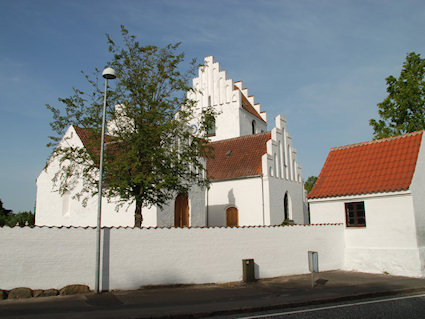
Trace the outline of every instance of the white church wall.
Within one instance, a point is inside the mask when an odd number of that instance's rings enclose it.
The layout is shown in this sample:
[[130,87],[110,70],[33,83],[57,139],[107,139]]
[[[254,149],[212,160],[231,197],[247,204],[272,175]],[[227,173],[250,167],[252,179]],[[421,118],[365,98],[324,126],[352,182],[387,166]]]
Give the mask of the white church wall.
[[262,170],[264,175],[265,203],[266,219],[266,224],[272,225],[281,224],[284,219],[284,199],[286,193],[288,196],[288,208],[289,218],[300,224],[308,223],[305,195],[301,175],[301,167],[298,163],[296,157],[296,151],[291,145],[291,138],[286,129],[286,119],[279,114],[275,119],[275,126],[271,132],[271,139],[266,143],[267,153],[262,156]]
[[[159,215],[159,210],[156,206],[152,206],[148,207],[144,206],[146,207],[142,207],[142,214],[143,218],[142,225],[144,227],[155,227],[158,225]],[[130,226],[134,226],[134,216],[133,219],[133,224]],[[133,210],[133,217],[134,215],[134,208]],[[122,226],[120,225],[114,225],[117,226]]]
[[206,189],[195,186],[189,191],[189,203],[190,225],[191,227],[200,226],[207,226],[206,208],[206,204],[205,197]]
[[[123,289],[136,289],[143,285],[219,283],[242,280],[242,259],[254,258],[256,277],[263,278],[308,273],[307,251],[311,250],[319,252],[319,269],[323,271],[340,269],[343,265],[344,247],[343,225],[313,226],[303,226],[232,228],[137,229],[133,228],[106,228],[102,230],[101,285],[102,290]],[[89,228],[3,227],[0,232],[0,247],[2,254],[0,261],[0,289],[10,289],[23,286],[35,289],[59,288],[71,284],[85,284],[94,289],[96,228]]]
[[216,111],[219,113],[216,117],[216,132],[215,136],[210,136],[209,138],[212,142],[216,141],[240,136],[239,123],[239,112],[238,107],[239,101],[239,97],[236,95],[231,102],[216,107]]
[[284,198],[286,193],[288,197],[288,218],[296,223],[301,224],[309,223],[304,218],[304,199],[303,184],[298,182],[293,182],[274,177],[264,178],[264,183],[268,184],[270,203],[270,225],[280,225],[284,220]]
[[357,196],[353,196],[341,198],[310,200],[310,214],[312,223],[345,223],[345,203],[360,201],[364,201],[366,220],[366,227],[345,227],[345,243],[346,249],[344,269],[377,273],[387,272],[394,275],[417,276],[422,275],[416,236],[416,230],[412,196],[407,192],[398,192],[398,193]]
[[240,135],[242,136],[249,135],[253,134],[252,129],[252,123],[254,120],[255,124],[255,134],[261,133],[267,131],[267,124],[259,119],[259,118],[244,110],[245,109],[240,109]]
[[263,225],[263,210],[261,178],[259,177],[255,177],[253,178],[246,178],[212,182],[208,194],[208,226],[226,226],[226,209],[232,206],[238,208],[239,226],[252,225]]
[[[59,226],[66,226],[70,225],[77,226],[93,226],[97,225],[98,197],[93,197],[89,198],[85,207],[82,204],[82,199],[73,198],[82,186],[79,182],[77,185],[62,197],[54,188],[53,179],[55,174],[59,169],[59,160],[55,159],[49,164],[47,168],[41,172],[37,180],[36,216],[35,221],[36,225]],[[105,197],[102,201],[102,226],[113,226],[117,225],[126,226],[134,226],[134,205],[125,205],[116,211],[116,202],[109,202]],[[76,147],[84,147],[75,130],[72,125],[65,134],[61,142]]]
[[[197,186],[193,186],[190,190],[188,194],[189,216],[189,227],[198,226],[206,226],[205,189]],[[175,199],[172,199],[165,205],[160,209],[158,208],[156,212],[156,218],[157,224],[148,225],[143,222],[143,226],[174,227],[175,223]]]

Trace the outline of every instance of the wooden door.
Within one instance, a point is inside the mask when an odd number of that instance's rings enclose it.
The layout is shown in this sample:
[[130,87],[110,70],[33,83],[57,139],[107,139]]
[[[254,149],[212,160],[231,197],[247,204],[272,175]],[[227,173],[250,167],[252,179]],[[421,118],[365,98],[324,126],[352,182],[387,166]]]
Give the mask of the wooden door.
[[189,208],[188,199],[187,195],[178,195],[175,201],[175,227],[189,227]]
[[238,209],[235,207],[230,207],[226,209],[226,216],[227,226],[230,227],[237,227],[238,225]]

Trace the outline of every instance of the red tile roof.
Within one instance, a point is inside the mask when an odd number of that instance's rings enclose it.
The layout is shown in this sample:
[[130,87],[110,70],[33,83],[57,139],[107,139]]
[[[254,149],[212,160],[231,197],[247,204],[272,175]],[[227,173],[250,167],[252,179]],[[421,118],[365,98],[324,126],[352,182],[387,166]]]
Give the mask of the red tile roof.
[[[231,179],[241,177],[254,176],[262,174],[262,155],[266,153],[266,142],[272,137],[270,132],[234,138],[210,143],[213,149],[214,158],[207,158],[207,171],[208,177],[212,180]],[[99,161],[100,151],[100,141],[94,130],[90,129],[85,129],[73,126],[83,144],[95,161]],[[109,141],[113,138],[109,136],[105,136],[105,141]]]
[[374,193],[407,190],[410,186],[415,168],[422,137],[423,131],[419,131],[398,136],[345,146],[332,148],[328,156],[315,185],[308,196],[309,199]]
[[[94,129],[88,129],[82,128],[75,126],[73,126],[77,134],[90,155],[95,161],[99,161],[100,155],[100,148],[101,140],[100,135],[102,134],[98,134]],[[113,137],[109,136],[110,135],[105,135],[105,143],[108,143],[113,141]]]
[[[242,101],[242,108],[261,120],[261,121],[265,122],[263,118],[260,115],[255,109],[249,101],[241,91]],[[236,86],[234,86],[235,91],[240,89]]]
[[213,142],[212,143],[214,158],[207,159],[207,172],[209,180],[214,180],[231,179],[241,177],[254,176],[262,174],[262,163],[261,159],[262,155],[266,153],[266,143],[271,137],[271,133],[269,132],[262,133]]

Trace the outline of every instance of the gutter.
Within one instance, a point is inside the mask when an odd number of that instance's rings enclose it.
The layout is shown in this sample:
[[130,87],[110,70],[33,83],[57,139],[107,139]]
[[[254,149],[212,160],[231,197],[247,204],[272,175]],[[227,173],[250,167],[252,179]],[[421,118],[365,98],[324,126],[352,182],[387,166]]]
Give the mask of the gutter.
[[210,178],[211,183],[220,182],[236,180],[246,179],[262,177],[261,178],[264,176],[261,174],[258,175],[246,176],[237,177],[233,178],[228,178],[212,180]]

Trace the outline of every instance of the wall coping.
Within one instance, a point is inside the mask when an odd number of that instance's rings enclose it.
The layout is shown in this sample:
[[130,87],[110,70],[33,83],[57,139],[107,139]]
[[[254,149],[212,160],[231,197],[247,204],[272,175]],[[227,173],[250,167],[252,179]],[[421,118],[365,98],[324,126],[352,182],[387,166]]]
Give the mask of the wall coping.
[[[274,228],[297,227],[308,227],[331,226],[338,226],[345,225],[342,223],[319,223],[317,224],[304,224],[282,225],[270,225],[262,226],[264,225],[248,226],[231,227],[223,226],[214,226],[210,227],[206,226],[196,226],[180,228],[173,227],[169,226],[145,227],[137,228],[139,227],[121,226],[109,226],[111,227],[104,226],[100,228],[104,229],[138,229],[142,230],[171,229],[187,230],[196,229],[206,229],[204,230],[213,229],[243,229],[254,228],[265,229]],[[0,229],[7,228],[14,229],[12,228],[27,229],[65,229],[95,229],[98,227],[92,226],[37,226],[39,225],[31,227],[27,226],[23,227],[16,226],[12,227],[8,226],[1,226]]]

